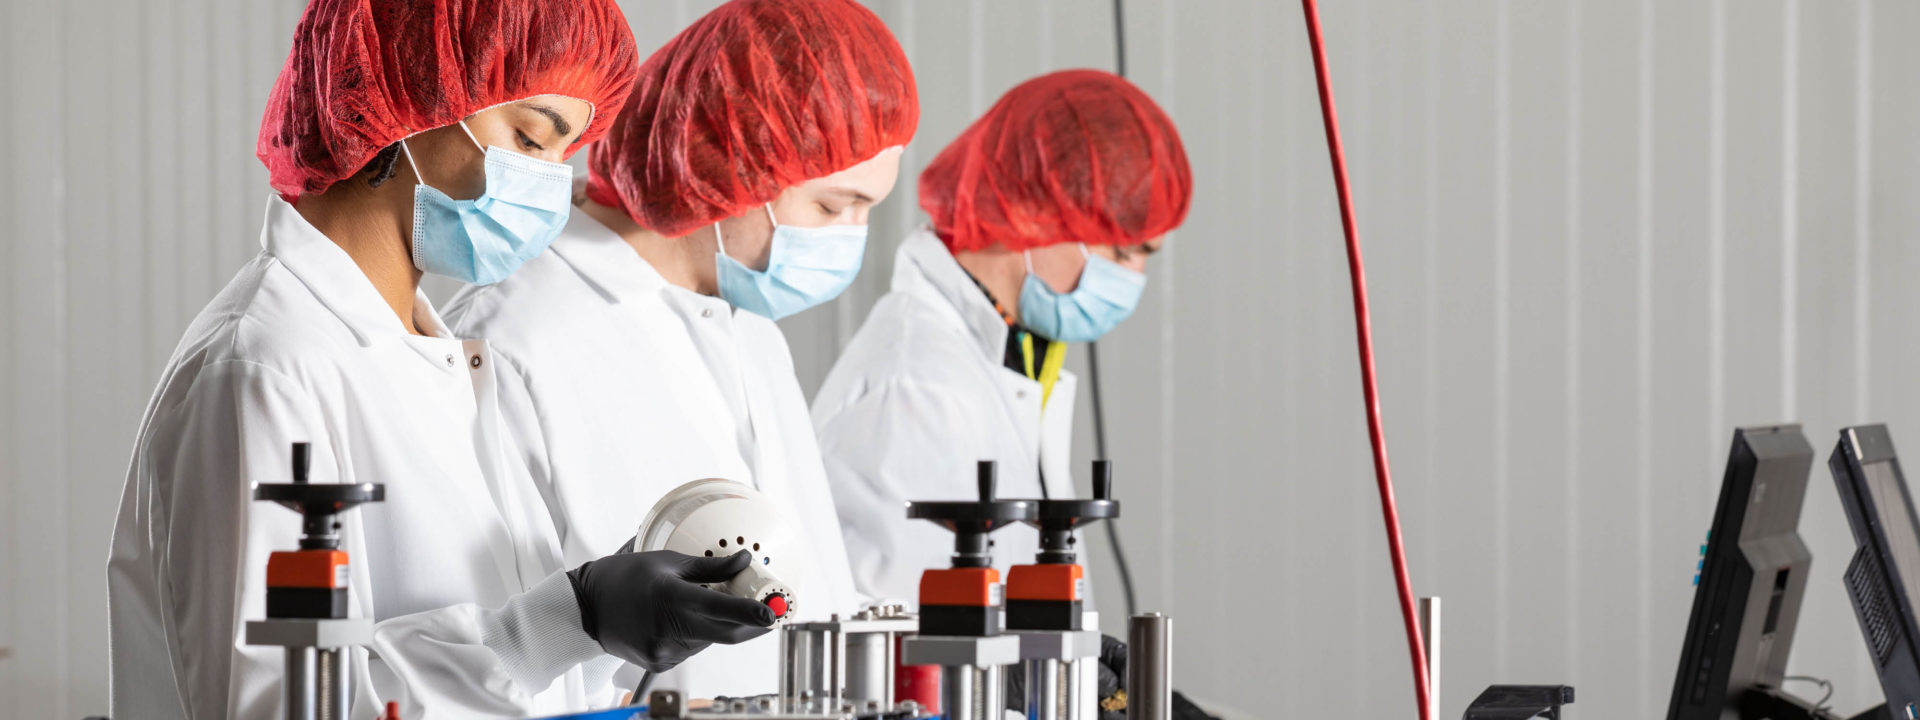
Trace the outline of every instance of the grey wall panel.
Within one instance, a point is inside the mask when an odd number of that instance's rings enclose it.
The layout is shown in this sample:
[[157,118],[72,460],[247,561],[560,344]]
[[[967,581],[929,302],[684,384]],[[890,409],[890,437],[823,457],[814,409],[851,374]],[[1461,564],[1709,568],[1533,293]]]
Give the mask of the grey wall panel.
[[1573,399],[1575,370],[1568,334],[1580,324],[1567,322],[1582,284],[1566,272],[1581,265],[1581,237],[1571,197],[1579,180],[1578,135],[1591,115],[1579,114],[1588,98],[1580,51],[1589,45],[1576,24],[1581,8],[1553,4],[1516,3],[1505,25],[1504,88],[1497,103],[1503,141],[1494,191],[1506,219],[1498,226],[1501,340],[1496,345],[1496,373],[1506,379],[1497,386],[1495,474],[1506,492],[1499,509],[1506,573],[1508,630],[1503,642],[1513,649],[1497,674],[1511,678],[1517,667],[1540,679],[1566,677],[1576,625],[1562,622],[1575,594],[1573,535],[1547,531],[1567,519],[1563,511],[1580,497],[1567,463],[1575,441],[1569,417],[1562,411]]
[[[1635,333],[1636,215],[1636,156],[1626,149],[1634,146],[1638,73],[1632,63],[1616,60],[1634,57],[1639,9],[1624,3],[1581,6],[1580,72],[1576,82],[1580,92],[1579,151],[1577,245],[1573,281],[1580,290],[1573,317],[1579,329],[1578,430],[1573,437],[1579,462],[1573,469],[1581,513],[1577,579],[1580,664],[1580,683],[1597,704],[1582,710],[1622,716],[1654,713],[1646,704],[1645,668],[1653,664],[1640,640],[1645,636],[1645,618],[1637,601],[1639,559],[1631,552],[1633,525],[1622,522],[1591,522],[1590,518],[1633,518],[1641,509],[1634,493],[1611,491],[1633,477],[1637,414]],[[1608,663],[1583,661],[1603,656]]]

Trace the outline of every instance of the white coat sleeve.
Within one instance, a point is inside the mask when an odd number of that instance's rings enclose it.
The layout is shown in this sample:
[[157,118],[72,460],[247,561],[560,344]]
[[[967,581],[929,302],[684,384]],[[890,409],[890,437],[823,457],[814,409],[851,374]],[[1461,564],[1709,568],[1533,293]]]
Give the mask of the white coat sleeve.
[[[264,618],[266,560],[271,551],[297,548],[299,521],[289,510],[249,499],[252,484],[288,482],[292,442],[311,443],[313,481],[325,482],[341,476],[338,463],[347,444],[308,391],[284,374],[256,362],[230,361],[207,365],[194,375],[180,401],[156,415],[136,452],[136,471],[154,491],[144,502],[155,516],[145,540],[156,563],[162,621],[171,626],[168,652],[186,718],[252,718],[278,716],[281,649],[247,646],[244,635],[245,620]],[[373,717],[386,700],[398,700],[407,718],[524,716],[531,697],[573,666],[603,653],[581,629],[577,605],[565,574],[557,573],[495,610],[464,604],[377,621],[371,662],[355,662],[355,717]],[[370,561],[358,512],[344,515],[343,543],[355,566],[352,581],[354,616],[369,616],[374,606],[364,564]]]
[[920,576],[925,569],[948,566],[952,551],[952,535],[932,522],[908,519],[904,508],[910,500],[972,499],[976,493],[974,479],[977,459],[991,456],[987,448],[975,447],[976,399],[960,389],[909,380],[890,380],[871,388],[836,412],[815,417],[823,459],[832,488],[857,591],[872,598],[917,601]]

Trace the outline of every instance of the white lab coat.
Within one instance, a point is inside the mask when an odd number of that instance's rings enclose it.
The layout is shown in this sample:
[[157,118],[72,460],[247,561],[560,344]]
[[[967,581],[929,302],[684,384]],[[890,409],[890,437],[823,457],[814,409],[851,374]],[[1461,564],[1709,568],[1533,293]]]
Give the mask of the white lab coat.
[[[814,401],[812,413],[852,562],[857,590],[873,596],[916,601],[922,570],[950,566],[952,534],[928,521],[907,519],[903,505],[912,500],[976,500],[976,462],[997,460],[998,497],[1041,498],[1038,468],[1043,466],[1049,495],[1055,499],[1073,496],[1068,463],[1077,379],[1063,370],[1043,411],[1041,384],[1003,365],[1009,327],[937,237],[923,229],[906,238],[897,254],[891,292],[881,298],[833,368]],[[994,564],[1004,574],[1010,565],[1033,563],[1038,547],[1038,532],[1023,524],[994,533]]]
[[344,514],[343,549],[350,554],[351,614],[376,620],[371,666],[366,651],[355,651],[353,718],[374,718],[386,700],[398,700],[406,718],[521,717],[580,709],[611,700],[614,660],[581,630],[577,604],[559,562],[557,542],[534,489],[502,460],[488,345],[451,338],[422,294],[415,322],[434,337],[410,336],[351,258],[277,197],[269,201],[260,253],[200,312],[175,350],[145,414],[121,501],[108,567],[113,715],[122,718],[264,718],[279,716],[282,649],[245,645],[244,622],[265,617],[264,575],[269,552],[297,549],[300,522],[296,512],[250,499],[251,484],[290,482],[291,443],[310,442],[312,482],[383,483],[386,500]]
[[[670,284],[619,236],[586,213],[576,211],[551,248],[498,285],[465,288],[447,305],[447,317],[459,334],[488,337],[501,361],[495,365],[515,458],[529,469],[549,505],[569,563],[614,553],[635,534],[649,509],[670,490],[691,480],[721,477],[751,485],[782,506],[815,544],[804,577],[781,577],[797,587],[801,620],[857,610],[839,527],[807,411],[784,336],[775,323],[718,299]],[[714,645],[659,678],[655,687],[680,689],[696,697],[769,693],[777,690],[779,638],[772,633],[736,646]]]

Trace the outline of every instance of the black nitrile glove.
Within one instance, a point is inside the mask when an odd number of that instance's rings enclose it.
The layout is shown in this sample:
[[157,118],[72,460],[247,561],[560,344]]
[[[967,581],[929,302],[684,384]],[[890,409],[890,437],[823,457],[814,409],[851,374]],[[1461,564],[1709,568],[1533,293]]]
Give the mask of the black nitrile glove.
[[1125,720],[1127,714],[1125,708],[1125,695],[1127,672],[1127,643],[1109,635],[1103,635],[1098,670],[1096,706],[1099,720]]
[[729,557],[696,557],[668,551],[615,554],[585,563],[568,574],[580,609],[583,630],[609,654],[655,673],[669,670],[713,643],[735,644],[767,633],[776,620],[771,610],[760,603],[702,587],[701,583],[724,583],[748,567],[752,556],[744,549]]

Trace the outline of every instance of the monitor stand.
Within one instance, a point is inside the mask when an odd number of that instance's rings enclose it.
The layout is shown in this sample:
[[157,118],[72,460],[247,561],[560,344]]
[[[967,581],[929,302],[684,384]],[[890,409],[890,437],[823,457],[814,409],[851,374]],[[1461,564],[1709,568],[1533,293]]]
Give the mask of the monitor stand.
[[1744,694],[1741,701],[1740,717],[1744,720],[1893,720],[1883,703],[1850,718],[1845,717],[1815,707],[1812,703],[1779,689],[1760,686]]

